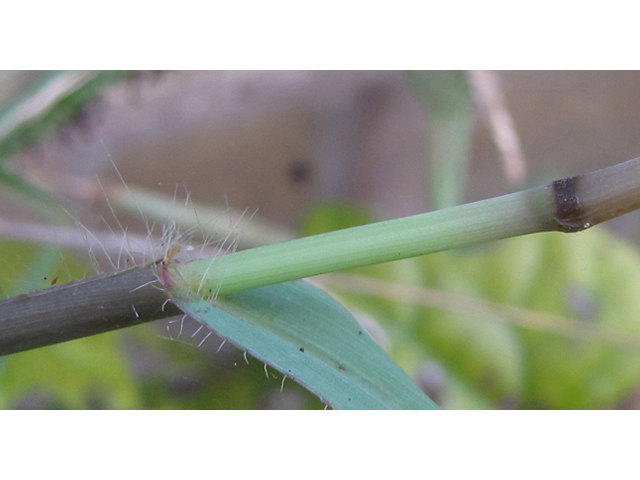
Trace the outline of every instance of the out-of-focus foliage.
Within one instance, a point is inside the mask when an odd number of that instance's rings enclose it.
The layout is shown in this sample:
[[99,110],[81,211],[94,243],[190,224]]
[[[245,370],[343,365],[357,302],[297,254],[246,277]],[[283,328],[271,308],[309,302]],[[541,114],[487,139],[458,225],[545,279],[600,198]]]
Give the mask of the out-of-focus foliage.
[[0,166],[4,159],[34,144],[63,125],[80,117],[89,102],[99,96],[108,85],[132,76],[135,72],[118,71],[72,72],[44,72],[23,86],[19,93],[12,96],[10,101],[0,105]]
[[423,72],[411,71],[406,74],[417,96],[423,104],[429,116],[428,141],[428,179],[433,209],[445,208],[464,203],[468,173],[471,158],[470,154],[472,142],[474,119],[474,106],[466,71],[433,71]]
[[[391,281],[400,292],[405,284],[461,294],[460,299],[481,299],[493,302],[496,309],[465,313],[458,308],[443,309],[350,292],[348,288],[335,288],[348,303],[367,312],[383,325],[390,339],[392,356],[417,377],[428,362],[436,362],[447,374],[436,396],[445,408],[503,407],[536,408],[613,408],[632,393],[640,380],[640,343],[632,344],[631,339],[640,339],[640,296],[640,256],[635,248],[606,232],[602,227],[575,235],[550,233],[511,239],[490,246],[437,254],[356,270],[352,273]],[[515,306],[531,311],[532,327],[519,326],[501,305]],[[566,334],[557,333],[541,321],[536,327],[536,312],[555,315],[560,323],[565,320]],[[322,224],[328,225],[326,212]],[[344,226],[344,216],[337,224]]]
[[[14,92],[10,89],[12,72],[5,72],[0,78],[0,99],[5,98],[0,105],[0,185],[7,186],[22,194],[23,201],[51,215],[51,208],[56,206],[58,202],[51,194],[33,185],[12,169],[7,167],[7,159],[53,134],[66,124],[81,119],[89,103],[100,96],[107,87],[115,82],[131,77],[135,72],[121,71],[71,72],[61,71],[38,72],[16,82],[21,86]],[[8,90],[8,95],[3,94]]]

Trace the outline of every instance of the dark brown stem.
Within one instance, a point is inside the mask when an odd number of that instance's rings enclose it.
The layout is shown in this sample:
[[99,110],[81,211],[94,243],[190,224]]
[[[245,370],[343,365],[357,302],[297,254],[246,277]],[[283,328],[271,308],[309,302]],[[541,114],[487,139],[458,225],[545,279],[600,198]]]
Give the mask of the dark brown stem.
[[167,302],[167,297],[161,288],[155,272],[151,266],[110,275],[103,275],[58,286],[32,293],[22,295],[0,302],[0,355],[5,355],[131,326],[158,319],[177,315],[181,313],[173,304]]
[[557,230],[569,233],[580,231],[640,208],[640,157],[596,171],[559,180],[552,183],[556,213]]

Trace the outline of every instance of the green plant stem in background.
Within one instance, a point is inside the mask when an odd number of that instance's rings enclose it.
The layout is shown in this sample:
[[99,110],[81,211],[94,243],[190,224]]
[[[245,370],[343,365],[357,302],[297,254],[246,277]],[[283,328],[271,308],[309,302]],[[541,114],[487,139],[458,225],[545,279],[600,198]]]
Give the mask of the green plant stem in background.
[[113,207],[135,214],[139,213],[145,218],[164,222],[173,221],[180,227],[193,231],[197,231],[209,238],[219,238],[238,237],[238,248],[243,249],[268,244],[280,243],[294,238],[292,233],[252,217],[252,215],[236,211],[229,208],[215,208],[190,201],[183,204],[177,204],[175,199],[153,191],[137,187],[117,186],[110,185],[106,190],[107,197]]
[[474,120],[472,94],[465,71],[431,71],[425,72],[409,71],[406,76],[428,112],[428,150],[429,172],[428,184],[431,192],[431,201],[433,209],[447,208],[464,203],[470,157],[471,140]]

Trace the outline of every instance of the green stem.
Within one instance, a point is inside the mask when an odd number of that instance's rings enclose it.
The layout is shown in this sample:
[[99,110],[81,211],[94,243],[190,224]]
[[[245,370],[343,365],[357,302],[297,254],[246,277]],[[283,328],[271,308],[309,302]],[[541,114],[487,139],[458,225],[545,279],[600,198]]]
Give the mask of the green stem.
[[577,232],[640,207],[640,157],[627,162],[584,175],[566,178],[547,185],[499,197],[419,215],[367,225],[257,248],[222,257],[197,261],[185,264],[173,264],[163,269],[165,283],[174,283],[202,296],[225,294],[244,289],[283,282],[356,267],[396,260],[543,231]]
[[355,267],[396,260],[424,254],[552,229],[553,199],[548,186],[424,214],[367,225],[257,248],[222,257],[169,266],[168,272],[173,281],[180,279],[200,294],[224,294],[243,289],[282,282]]

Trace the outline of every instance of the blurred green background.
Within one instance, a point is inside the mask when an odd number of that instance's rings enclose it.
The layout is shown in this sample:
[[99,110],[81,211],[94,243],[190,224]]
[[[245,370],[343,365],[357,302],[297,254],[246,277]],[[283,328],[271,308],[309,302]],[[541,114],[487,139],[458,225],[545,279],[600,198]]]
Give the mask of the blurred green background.
[[[87,231],[106,244],[104,233],[146,236],[148,223],[109,204],[109,184],[119,184],[120,174],[131,188],[144,187],[179,199],[188,192],[193,201],[254,214],[254,221],[277,227],[283,235],[307,235],[481,199],[615,164],[637,156],[637,127],[640,123],[640,72],[244,72],[2,72],[0,76],[0,289],[2,298],[89,275],[112,268],[90,244]],[[640,404],[640,295],[639,216],[635,213],[575,235],[542,234],[351,271],[318,279],[325,288],[338,295],[418,384],[444,408],[637,408]],[[7,408],[204,408],[208,409],[323,408],[321,402],[290,380],[282,384],[282,376],[205,331],[192,319],[174,319],[0,358],[0,407]],[[85,232],[85,244],[71,250],[54,227],[63,226]],[[26,225],[41,225],[38,243]]]

